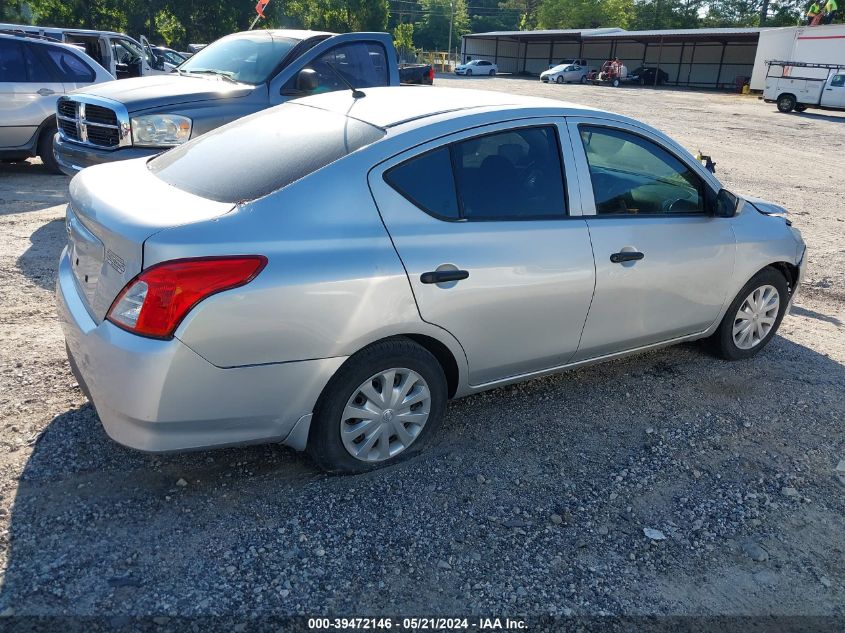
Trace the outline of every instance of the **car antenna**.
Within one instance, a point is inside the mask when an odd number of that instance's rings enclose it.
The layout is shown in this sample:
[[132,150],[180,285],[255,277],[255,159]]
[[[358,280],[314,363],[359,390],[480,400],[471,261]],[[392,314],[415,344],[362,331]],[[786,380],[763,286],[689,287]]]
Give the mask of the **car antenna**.
[[352,91],[352,95],[354,99],[362,98],[366,96],[364,92],[356,88],[343,76],[339,70],[337,70],[332,62],[325,62],[328,66],[337,77]]

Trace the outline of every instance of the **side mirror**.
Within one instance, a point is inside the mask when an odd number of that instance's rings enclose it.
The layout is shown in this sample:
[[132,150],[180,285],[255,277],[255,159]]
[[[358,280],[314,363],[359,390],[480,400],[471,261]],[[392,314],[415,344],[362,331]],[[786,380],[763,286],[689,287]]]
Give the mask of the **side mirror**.
[[713,208],[714,215],[717,217],[730,218],[735,216],[739,203],[739,198],[725,189],[721,189],[716,196]]
[[313,69],[305,68],[298,73],[296,81],[296,88],[298,92],[309,93],[313,92],[319,87],[319,78],[317,73]]

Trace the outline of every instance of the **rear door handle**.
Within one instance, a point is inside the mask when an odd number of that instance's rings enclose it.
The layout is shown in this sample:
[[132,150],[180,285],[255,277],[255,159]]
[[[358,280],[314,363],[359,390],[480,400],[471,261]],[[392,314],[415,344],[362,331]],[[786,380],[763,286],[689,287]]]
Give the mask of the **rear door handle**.
[[622,263],[630,261],[638,261],[644,259],[644,253],[640,252],[632,251],[621,251],[623,252],[614,253],[610,255],[610,261],[613,263]]
[[439,270],[422,273],[420,279],[421,283],[426,284],[435,284],[463,280],[469,278],[469,272],[464,270]]
[[41,96],[49,96],[55,94],[55,91],[51,89],[47,88],[42,88],[37,91],[37,93]]

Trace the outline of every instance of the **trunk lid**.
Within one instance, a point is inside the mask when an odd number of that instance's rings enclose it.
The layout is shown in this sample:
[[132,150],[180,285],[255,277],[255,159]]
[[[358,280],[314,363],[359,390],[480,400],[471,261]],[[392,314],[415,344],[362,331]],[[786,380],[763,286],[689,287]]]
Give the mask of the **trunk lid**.
[[236,205],[209,200],[180,190],[158,179],[147,169],[146,158],[107,164],[85,169],[70,182],[70,200],[66,215],[69,255],[78,286],[89,312],[98,324],[103,320],[112,302],[125,285],[143,269],[143,246],[146,239],[164,229],[212,219],[231,211]]

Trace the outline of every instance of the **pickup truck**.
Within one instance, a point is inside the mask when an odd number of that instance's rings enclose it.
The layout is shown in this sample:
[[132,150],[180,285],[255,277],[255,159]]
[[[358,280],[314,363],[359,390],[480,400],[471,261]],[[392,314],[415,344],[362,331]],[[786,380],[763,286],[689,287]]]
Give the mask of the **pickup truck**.
[[808,108],[815,108],[833,110],[845,110],[845,64],[828,64],[791,61],[769,61],[762,99],[768,103],[776,103],[779,111],[786,113],[793,111],[803,112]]
[[57,104],[58,131],[54,143],[55,156],[61,170],[70,176],[94,164],[154,155],[241,117],[295,98],[323,92],[400,84],[400,74],[391,36],[385,33],[350,33],[337,35],[332,33],[296,30],[256,30],[225,36],[199,51],[170,74],[132,79],[90,87],[62,97]]

